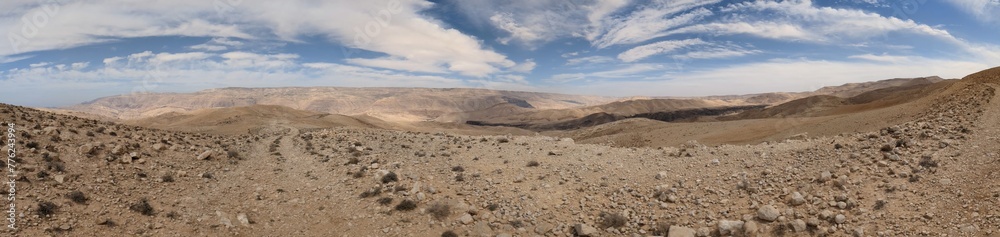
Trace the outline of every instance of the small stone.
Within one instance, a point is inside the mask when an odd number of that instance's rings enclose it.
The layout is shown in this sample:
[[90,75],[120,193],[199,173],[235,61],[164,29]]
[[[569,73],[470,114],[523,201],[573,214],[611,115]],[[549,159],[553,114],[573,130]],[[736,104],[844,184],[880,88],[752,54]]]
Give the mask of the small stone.
[[952,184],[952,180],[950,179],[940,179],[939,181],[941,185],[950,185]]
[[857,227],[852,230],[852,235],[855,237],[863,237],[864,235],[864,231],[863,227]]
[[807,224],[804,220],[800,219],[797,219],[793,221],[792,220],[791,224],[793,231],[798,232],[805,232],[807,229]]
[[804,204],[806,201],[804,197],[801,193],[797,192],[793,192],[791,196],[791,204],[794,206],[796,206]]
[[834,215],[835,214],[831,211],[827,210],[822,210],[819,215],[821,219],[826,220],[830,220]]
[[66,175],[54,175],[54,177],[53,177],[56,182],[60,184],[64,183],[66,180]]
[[744,231],[744,236],[756,236],[756,235],[759,231],[759,229],[758,224],[754,221],[747,221],[744,225],[743,227]]
[[818,179],[818,181],[822,183],[822,182],[826,182],[830,180],[832,178],[832,174],[828,171],[823,171],[820,175]]
[[668,174],[667,172],[663,171],[660,172],[659,171],[655,177],[656,179],[661,180],[667,178]]
[[216,213],[219,218],[220,224],[228,228],[234,227],[234,226],[231,221],[226,215],[226,214],[220,211],[216,211]]
[[199,160],[205,160],[211,158],[212,154],[212,151],[206,151],[197,156],[198,161]]
[[961,232],[970,233],[975,233],[979,232],[979,230],[978,226],[971,224],[970,225],[966,225],[961,227],[960,230]]
[[721,220],[718,224],[719,233],[722,235],[727,235],[734,234],[742,232],[744,224],[744,222],[742,221],[737,221]]
[[842,224],[846,222],[846,216],[845,216],[842,214],[837,214],[834,219],[837,224]]
[[671,226],[668,232],[667,237],[694,237],[695,235],[695,230],[687,227],[675,226]]
[[240,224],[244,226],[249,226],[250,223],[248,218],[246,214],[244,213],[239,213],[237,216],[237,218]]
[[696,236],[701,237],[707,237],[711,235],[711,229],[707,227],[702,227],[698,229],[696,233]]
[[152,146],[152,149],[156,151],[162,151],[167,149],[166,145],[162,143],[157,143]]
[[578,224],[574,226],[574,231],[576,232],[577,236],[587,236],[591,237],[596,236],[598,230],[595,228],[585,224]]
[[466,213],[459,218],[458,217],[459,222],[463,223],[461,224],[467,224],[465,225],[472,223],[474,220],[472,216],[470,214]]
[[712,165],[718,165],[720,164],[720,160],[718,159],[713,159],[711,162]]
[[762,220],[764,220],[770,222],[777,220],[780,215],[780,213],[776,208],[771,205],[765,205],[758,209],[757,213],[757,217]]

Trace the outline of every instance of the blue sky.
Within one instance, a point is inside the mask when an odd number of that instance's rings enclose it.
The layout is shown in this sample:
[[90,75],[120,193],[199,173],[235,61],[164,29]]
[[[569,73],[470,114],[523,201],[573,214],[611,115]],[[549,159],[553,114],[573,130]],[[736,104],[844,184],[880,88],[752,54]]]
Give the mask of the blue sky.
[[9,0],[0,2],[0,32],[7,36],[0,39],[0,102],[31,106],[66,106],[110,95],[153,92],[188,92],[223,87],[336,86],[367,87],[464,87],[614,96],[690,96],[814,90],[824,86],[901,77],[940,76],[953,79],[1000,64],[1000,1],[996,0],[950,0],[732,1],[710,0],[442,0],[304,1],[211,0],[137,1],[111,0],[76,1],[62,0],[34,1]]

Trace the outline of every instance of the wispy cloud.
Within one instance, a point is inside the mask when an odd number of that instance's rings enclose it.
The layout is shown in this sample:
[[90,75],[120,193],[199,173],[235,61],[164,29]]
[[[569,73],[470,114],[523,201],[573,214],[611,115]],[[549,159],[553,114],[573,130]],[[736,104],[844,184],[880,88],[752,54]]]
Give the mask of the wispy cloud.
[[668,30],[691,24],[713,14],[710,10],[701,7],[718,3],[721,0],[683,0],[679,1],[657,1],[622,18],[610,22],[606,32],[591,42],[597,48],[605,48],[614,45],[640,43],[655,38],[669,35]]
[[972,16],[976,19],[982,22],[992,24],[1000,24],[1000,6],[1000,1],[994,0],[946,0],[946,2],[954,6]]
[[[378,65],[389,67],[398,65],[402,68],[389,68],[409,71],[415,63],[442,69],[441,73],[454,73],[481,77],[507,70],[516,65],[500,53],[485,48],[477,38],[443,26],[439,21],[420,13],[435,4],[422,0],[329,1],[317,2],[304,0],[275,2],[241,1],[229,11],[220,11],[212,1],[180,0],[176,1],[136,2],[117,0],[96,0],[98,1],[56,3],[56,5],[36,5],[34,1],[16,1],[7,3],[13,11],[0,16],[0,32],[20,32],[23,27],[35,27],[37,32],[24,37],[24,41],[14,47],[0,47],[0,57],[19,53],[68,48],[125,38],[153,36],[197,36],[222,38],[202,45],[190,46],[193,50],[220,51],[234,47],[232,39],[256,39],[276,36],[279,41],[299,42],[301,37],[324,36],[333,42],[355,48],[386,54],[384,58],[357,58],[362,62],[379,62]],[[46,6],[57,10],[48,15],[45,27],[25,26],[20,16],[46,10]]]

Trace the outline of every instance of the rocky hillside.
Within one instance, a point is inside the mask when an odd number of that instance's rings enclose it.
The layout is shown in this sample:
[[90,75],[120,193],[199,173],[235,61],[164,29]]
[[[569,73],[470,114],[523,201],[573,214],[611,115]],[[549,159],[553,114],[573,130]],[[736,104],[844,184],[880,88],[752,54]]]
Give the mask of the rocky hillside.
[[200,109],[234,107],[257,105],[279,105],[295,109],[342,115],[368,115],[387,120],[398,121],[419,121],[432,120],[449,113],[482,110],[501,103],[508,103],[528,109],[558,109],[601,104],[615,100],[607,97],[567,95],[560,94],[470,89],[391,88],[350,88],[328,87],[310,87],[306,88],[230,88],[206,90],[193,93],[156,93],[123,95],[102,98],[67,108],[73,110],[107,117],[127,120],[151,117],[172,112],[189,112]]
[[1000,134],[1000,67],[972,75],[927,98],[927,105],[906,121],[874,129],[815,138],[803,137],[757,144],[707,146],[692,140],[679,146],[620,148],[597,144],[578,144],[572,139],[543,136],[476,136],[346,127],[305,129],[278,123],[242,135],[212,135],[158,130],[71,117],[16,106],[0,105],[0,122],[15,124],[17,157],[4,164],[15,168],[16,191],[3,190],[2,196],[15,196],[17,229],[0,230],[10,236],[531,236],[993,236],[1000,227],[1000,145],[996,134]]

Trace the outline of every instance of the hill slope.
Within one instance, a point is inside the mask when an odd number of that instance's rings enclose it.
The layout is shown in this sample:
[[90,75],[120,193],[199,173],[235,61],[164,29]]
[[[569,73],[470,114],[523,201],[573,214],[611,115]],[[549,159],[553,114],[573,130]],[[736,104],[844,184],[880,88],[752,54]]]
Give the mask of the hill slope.
[[134,119],[151,117],[172,112],[188,112],[200,109],[232,107],[256,105],[280,105],[295,109],[346,115],[368,115],[382,119],[396,121],[419,121],[432,120],[449,113],[483,110],[501,103],[512,103],[524,108],[557,109],[600,104],[615,100],[608,97],[568,95],[561,94],[470,89],[392,88],[360,88],[311,87],[307,88],[230,88],[206,90],[193,93],[156,93],[112,96],[69,107],[70,109],[118,119]]

